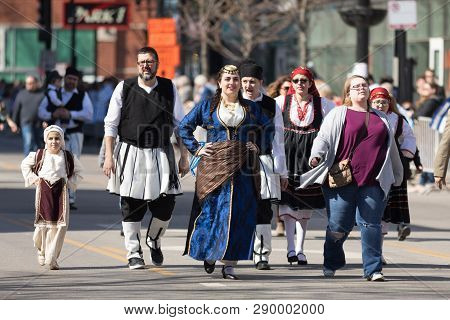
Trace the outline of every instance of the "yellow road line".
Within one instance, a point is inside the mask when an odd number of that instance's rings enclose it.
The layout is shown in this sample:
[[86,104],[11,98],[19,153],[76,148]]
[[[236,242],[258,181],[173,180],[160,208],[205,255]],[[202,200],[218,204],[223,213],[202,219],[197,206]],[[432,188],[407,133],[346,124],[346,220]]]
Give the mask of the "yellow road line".
[[404,244],[389,241],[385,241],[385,245],[393,247],[402,248],[410,252],[428,256],[431,256],[444,259],[450,261],[450,255],[430,250]]
[[106,256],[110,257],[121,262],[123,262],[127,263],[128,261],[126,258],[120,255],[112,253],[106,251],[91,245],[67,238],[65,238],[64,242],[68,242],[67,243],[79,248],[84,249],[88,251],[100,254]]
[[[80,242],[66,237],[64,240],[64,242],[76,247],[92,252],[112,258],[121,262],[128,263],[128,260],[124,256],[125,251],[117,248],[105,247],[98,247]],[[33,228],[33,224],[27,221],[23,221],[20,219],[14,220],[6,217],[0,214],[0,219],[1,219],[15,225],[16,225],[28,228]],[[172,272],[158,267],[151,267],[147,270],[158,273],[162,275],[169,276],[176,275]]]
[[119,254],[126,254],[126,251],[122,249],[111,247],[107,247],[103,246],[105,247],[99,247],[107,251],[113,252]]

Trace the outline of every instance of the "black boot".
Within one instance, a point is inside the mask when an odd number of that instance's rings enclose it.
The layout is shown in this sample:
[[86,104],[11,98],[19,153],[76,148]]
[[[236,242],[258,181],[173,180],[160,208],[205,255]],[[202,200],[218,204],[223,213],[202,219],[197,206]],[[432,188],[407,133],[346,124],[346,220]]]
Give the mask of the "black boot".
[[155,266],[161,266],[163,263],[164,258],[160,247],[155,249],[150,247],[151,254],[151,258],[152,262]]

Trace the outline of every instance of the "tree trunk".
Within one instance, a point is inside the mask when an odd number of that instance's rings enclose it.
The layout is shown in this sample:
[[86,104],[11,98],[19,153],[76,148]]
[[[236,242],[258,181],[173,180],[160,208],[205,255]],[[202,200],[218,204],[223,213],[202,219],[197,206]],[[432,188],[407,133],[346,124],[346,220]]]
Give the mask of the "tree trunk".
[[301,66],[306,66],[309,58],[308,55],[307,41],[308,19],[306,13],[307,10],[308,0],[298,0],[299,18],[299,25],[298,23],[299,29],[298,41],[299,55],[299,61]]
[[207,77],[209,77],[209,73],[208,56],[208,47],[205,33],[203,30],[200,42],[200,57],[201,73]]
[[[207,77],[209,77],[208,53],[207,35],[207,31],[206,28],[202,28],[200,32],[201,32],[200,41],[200,61],[201,73]],[[199,16],[202,20],[209,19],[206,16],[205,0],[200,0],[199,3]]]

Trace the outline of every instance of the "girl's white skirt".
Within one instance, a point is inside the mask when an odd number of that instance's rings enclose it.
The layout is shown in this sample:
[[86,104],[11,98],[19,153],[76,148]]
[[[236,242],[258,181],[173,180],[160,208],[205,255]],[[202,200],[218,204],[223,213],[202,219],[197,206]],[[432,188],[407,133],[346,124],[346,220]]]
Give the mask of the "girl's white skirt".
[[[107,190],[111,193],[117,194],[121,196],[151,201],[156,199],[162,194],[171,194],[176,195],[182,193],[181,185],[177,173],[175,185],[170,183],[170,168],[168,156],[162,148],[149,148],[151,149],[138,148],[124,142],[117,142],[114,153],[115,173],[112,173],[108,183]],[[178,167],[174,159],[176,174],[178,171]]]

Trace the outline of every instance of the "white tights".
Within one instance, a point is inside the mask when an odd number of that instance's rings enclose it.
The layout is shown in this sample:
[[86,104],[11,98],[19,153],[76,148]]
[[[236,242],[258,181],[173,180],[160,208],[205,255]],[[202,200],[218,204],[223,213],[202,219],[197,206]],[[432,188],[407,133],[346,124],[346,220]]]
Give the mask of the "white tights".
[[[308,223],[308,219],[302,219],[298,221],[291,217],[286,215],[284,218],[285,226],[287,241],[287,249],[288,253],[295,250],[296,254],[303,253],[304,242]],[[295,235],[295,231],[297,234],[296,244],[294,239]]]

